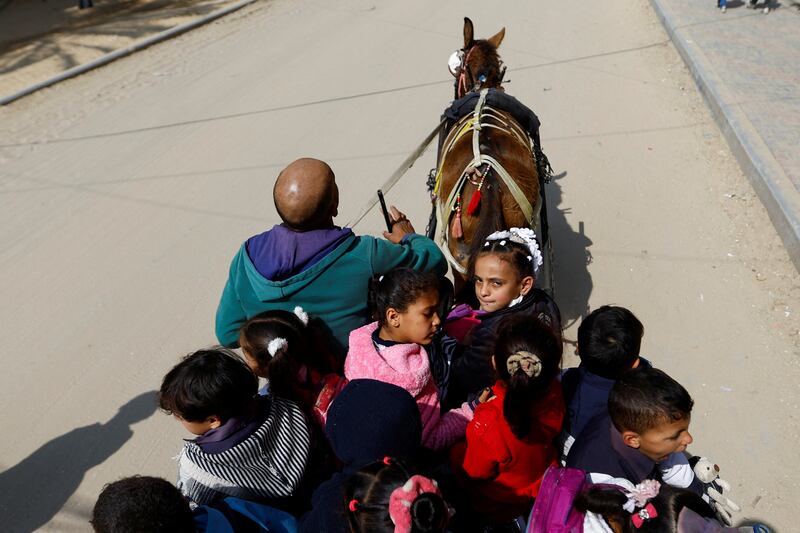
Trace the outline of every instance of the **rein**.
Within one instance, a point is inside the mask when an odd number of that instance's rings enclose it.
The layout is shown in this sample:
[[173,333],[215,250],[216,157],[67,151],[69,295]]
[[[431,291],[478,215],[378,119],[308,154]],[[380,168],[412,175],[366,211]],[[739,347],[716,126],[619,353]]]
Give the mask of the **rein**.
[[[379,189],[387,193],[397,182],[413,165],[416,161],[424,152],[428,146],[438,134],[444,126],[447,120],[443,119],[401,164],[383,184]],[[361,221],[378,202],[376,198],[371,199],[362,208],[358,215],[349,221],[345,227],[353,227]]]
[[460,67],[460,71],[458,79],[457,96],[456,94],[457,99],[465,95],[468,91],[466,76],[469,73],[470,80],[474,82],[468,63],[470,56],[475,48],[474,45],[463,57]]

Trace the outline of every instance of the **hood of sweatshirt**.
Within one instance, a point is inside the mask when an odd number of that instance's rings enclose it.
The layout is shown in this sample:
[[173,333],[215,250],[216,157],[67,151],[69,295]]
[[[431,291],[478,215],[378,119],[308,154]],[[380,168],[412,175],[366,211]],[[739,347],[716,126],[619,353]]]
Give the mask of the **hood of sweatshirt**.
[[383,348],[379,353],[372,339],[372,333],[378,328],[378,323],[374,322],[351,332],[349,339],[349,349],[344,366],[345,376],[349,379],[357,379],[362,378],[373,379],[396,385],[406,390],[414,397],[419,395],[432,379],[428,354],[422,346],[413,343],[403,344],[396,344]]
[[[248,281],[257,297],[264,302],[290,298],[296,293],[312,283],[335,262],[358,242],[356,236],[349,230],[343,230],[339,238],[333,238],[330,242],[332,248],[323,244],[310,248],[318,250],[316,254],[312,251],[303,251],[303,261],[297,261],[297,256],[292,257],[289,251],[285,262],[277,261],[270,264],[267,251],[278,245],[272,242],[272,237],[262,237],[270,241],[257,246],[252,245],[255,254],[258,258],[259,264],[249,255],[248,246],[252,239],[242,244],[236,259],[238,263],[237,268],[245,273]],[[287,236],[289,246],[299,244],[298,240],[302,240],[302,236],[312,232],[292,232],[289,236],[289,230],[278,230],[277,235]],[[289,276],[279,281],[267,278],[260,272],[259,268],[271,275],[280,277]],[[288,275],[290,263],[294,265],[294,274]],[[298,271],[298,263],[303,263],[303,271]],[[270,234],[277,226],[268,232]]]
[[247,253],[255,268],[264,279],[271,281],[283,281],[312,267],[337,247],[346,239],[353,234],[351,229],[337,227],[300,232],[292,230],[284,225],[280,224],[265,232],[252,237],[246,241],[245,245]]
[[405,390],[398,386],[370,379],[356,379],[349,382],[336,398],[329,410],[325,430],[327,436],[337,457],[342,461],[346,472],[357,470],[365,465],[387,456],[413,458],[417,453],[421,445],[422,426],[419,409],[413,397]]

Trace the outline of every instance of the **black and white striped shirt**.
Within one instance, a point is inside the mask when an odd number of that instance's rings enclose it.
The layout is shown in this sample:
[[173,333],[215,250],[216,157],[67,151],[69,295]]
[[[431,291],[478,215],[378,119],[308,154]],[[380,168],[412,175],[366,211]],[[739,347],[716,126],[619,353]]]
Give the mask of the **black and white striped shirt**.
[[178,486],[187,498],[199,505],[208,504],[219,498],[231,496],[254,500],[286,497],[292,495],[304,474],[309,453],[310,433],[306,420],[302,412],[293,402],[271,396],[269,412],[263,424],[244,441],[223,452],[211,454],[204,452],[195,442],[187,442],[179,457],[179,473]]

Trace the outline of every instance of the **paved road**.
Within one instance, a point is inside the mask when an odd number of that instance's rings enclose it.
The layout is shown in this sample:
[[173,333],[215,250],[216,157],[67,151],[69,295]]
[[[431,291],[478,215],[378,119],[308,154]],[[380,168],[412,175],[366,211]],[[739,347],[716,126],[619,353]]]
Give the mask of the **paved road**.
[[[103,483],[135,472],[173,478],[183,429],[149,402],[165,371],[183,354],[213,342],[213,316],[230,258],[242,240],[277,221],[269,190],[279,168],[300,155],[313,155],[332,162],[342,190],[341,220],[348,220],[434,124],[452,92],[444,62],[460,42],[462,15],[470,15],[480,36],[507,26],[507,38],[501,49],[511,81],[507,89],[537,111],[543,122],[543,144],[560,178],[549,188],[558,274],[558,301],[569,322],[608,301],[631,307],[645,323],[644,354],[684,383],[696,397],[693,449],[719,462],[747,516],[757,516],[783,527],[794,523],[790,506],[800,495],[796,474],[800,282],[758,200],[740,172],[647,1],[522,3],[499,8],[488,3],[343,1],[337,4],[274,0],[0,110],[0,289],[1,293],[0,396],[7,437],[0,446],[0,507],[5,530],[85,531],[88,514]],[[430,153],[388,194],[421,228],[427,215],[422,181],[434,158]],[[355,230],[376,233],[382,224],[373,212]]]

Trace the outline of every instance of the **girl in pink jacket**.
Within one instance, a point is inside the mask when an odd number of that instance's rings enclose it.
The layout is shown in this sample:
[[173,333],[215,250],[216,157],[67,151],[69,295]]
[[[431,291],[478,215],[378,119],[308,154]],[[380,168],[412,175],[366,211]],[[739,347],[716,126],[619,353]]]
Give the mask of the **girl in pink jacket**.
[[344,365],[345,377],[350,380],[362,378],[373,379],[403,387],[415,398],[422,417],[422,445],[433,450],[445,450],[465,436],[466,427],[473,415],[472,408],[465,402],[460,408],[442,414],[439,395],[431,370],[429,358],[424,346],[430,344],[441,322],[438,315],[439,293],[439,280],[434,274],[405,269],[398,269],[370,282],[370,306],[377,321],[350,332],[349,349]]

